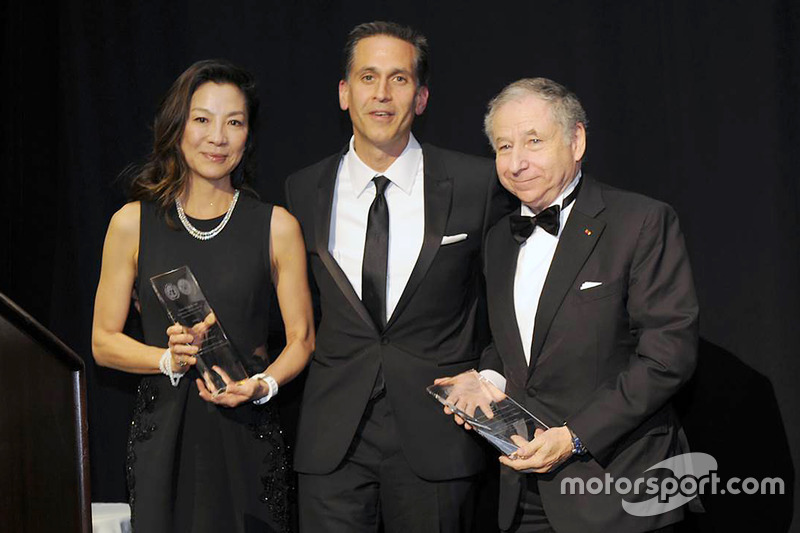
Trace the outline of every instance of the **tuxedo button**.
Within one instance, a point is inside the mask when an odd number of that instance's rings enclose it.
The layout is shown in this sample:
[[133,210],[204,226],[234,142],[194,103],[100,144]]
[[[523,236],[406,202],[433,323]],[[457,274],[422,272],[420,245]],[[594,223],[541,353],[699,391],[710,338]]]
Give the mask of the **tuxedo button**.
[[381,344],[383,345],[387,345],[391,342],[390,341],[389,337],[385,336],[384,336],[382,337],[381,338]]

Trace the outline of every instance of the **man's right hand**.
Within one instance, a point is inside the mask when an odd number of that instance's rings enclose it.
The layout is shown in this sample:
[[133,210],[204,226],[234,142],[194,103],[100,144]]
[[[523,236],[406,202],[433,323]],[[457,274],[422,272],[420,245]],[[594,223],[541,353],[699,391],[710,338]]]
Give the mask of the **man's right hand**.
[[[473,369],[455,376],[436,379],[433,384],[445,387],[451,387],[446,399],[449,404],[470,417],[474,416],[477,408],[488,418],[493,418],[492,402],[499,402],[506,398],[506,395],[486,379]],[[471,425],[449,407],[445,405],[444,412],[448,415],[453,415],[456,423],[464,426],[465,429],[472,429]]]

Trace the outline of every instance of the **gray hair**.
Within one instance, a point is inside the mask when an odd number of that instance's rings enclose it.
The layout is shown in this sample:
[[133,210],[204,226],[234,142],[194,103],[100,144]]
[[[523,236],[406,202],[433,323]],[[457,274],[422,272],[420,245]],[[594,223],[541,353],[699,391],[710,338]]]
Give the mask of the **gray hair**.
[[562,85],[547,78],[539,77],[535,78],[523,78],[508,85],[489,102],[484,120],[484,131],[488,138],[490,143],[494,149],[493,122],[498,109],[508,102],[520,100],[527,96],[535,96],[549,103],[554,118],[560,125],[565,138],[565,142],[570,143],[575,133],[578,123],[583,124],[585,129],[589,123],[586,114],[577,96]]

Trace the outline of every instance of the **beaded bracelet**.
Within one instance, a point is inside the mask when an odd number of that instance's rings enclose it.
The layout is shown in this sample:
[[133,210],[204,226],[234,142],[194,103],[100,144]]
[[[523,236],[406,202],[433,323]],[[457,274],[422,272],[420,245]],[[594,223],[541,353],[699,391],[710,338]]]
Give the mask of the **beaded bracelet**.
[[171,351],[168,347],[159,360],[159,370],[170,379],[170,382],[173,387],[177,387],[181,378],[182,378],[186,371],[182,372],[174,372],[172,369],[172,356]]

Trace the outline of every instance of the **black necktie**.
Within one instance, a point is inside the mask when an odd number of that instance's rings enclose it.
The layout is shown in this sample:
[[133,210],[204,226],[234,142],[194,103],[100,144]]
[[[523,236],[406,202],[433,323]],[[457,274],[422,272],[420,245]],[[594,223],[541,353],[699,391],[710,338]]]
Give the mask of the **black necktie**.
[[552,235],[557,237],[560,227],[560,212],[568,206],[577,196],[582,180],[580,180],[574,189],[564,200],[562,206],[553,205],[543,210],[533,217],[529,216],[515,215],[510,216],[510,226],[513,237],[518,244],[524,243],[530,236],[537,225]]
[[389,211],[384,192],[391,180],[383,176],[372,178],[376,188],[376,195],[370,207],[368,218],[362,270],[362,301],[379,329],[382,330],[386,324],[386,297],[389,229]]

